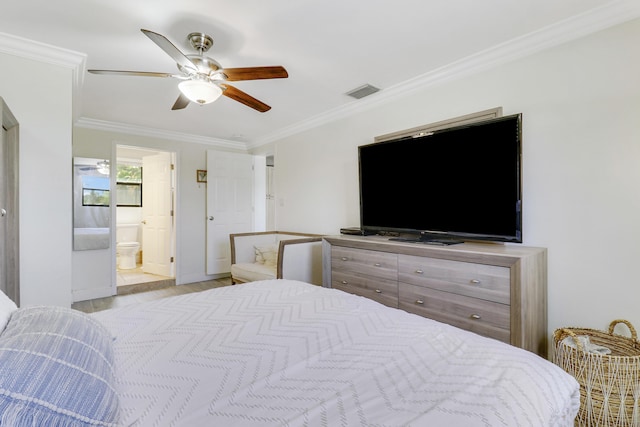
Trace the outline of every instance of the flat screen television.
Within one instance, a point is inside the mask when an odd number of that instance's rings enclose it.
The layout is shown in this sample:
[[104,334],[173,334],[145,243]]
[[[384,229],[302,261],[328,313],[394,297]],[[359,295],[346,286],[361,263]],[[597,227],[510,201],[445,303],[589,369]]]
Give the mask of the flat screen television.
[[477,240],[522,243],[521,131],[522,127],[522,114],[515,114],[485,121],[453,127],[419,136],[412,136],[359,146],[359,166],[361,231],[366,234],[383,234],[395,236],[400,240],[413,240],[437,244],[450,244],[468,240]]

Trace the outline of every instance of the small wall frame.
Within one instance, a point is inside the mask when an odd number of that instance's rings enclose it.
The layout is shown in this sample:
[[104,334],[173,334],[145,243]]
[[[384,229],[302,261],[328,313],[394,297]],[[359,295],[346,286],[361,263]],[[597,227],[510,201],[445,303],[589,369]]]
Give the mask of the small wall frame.
[[207,183],[207,170],[197,170],[197,182]]

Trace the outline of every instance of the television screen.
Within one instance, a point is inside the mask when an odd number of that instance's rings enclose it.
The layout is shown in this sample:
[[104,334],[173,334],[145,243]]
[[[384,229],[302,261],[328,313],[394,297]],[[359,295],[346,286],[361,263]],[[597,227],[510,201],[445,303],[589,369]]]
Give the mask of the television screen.
[[361,146],[359,152],[361,229],[367,233],[388,232],[421,236],[424,241],[433,238],[438,242],[461,240],[484,240],[522,243],[521,176],[521,113],[486,121],[441,130],[418,137],[409,137]]

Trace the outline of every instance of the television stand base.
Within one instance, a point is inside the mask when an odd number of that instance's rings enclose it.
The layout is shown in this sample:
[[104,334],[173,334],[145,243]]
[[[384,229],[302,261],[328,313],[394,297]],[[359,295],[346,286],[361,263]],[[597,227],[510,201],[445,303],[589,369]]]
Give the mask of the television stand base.
[[393,237],[388,240],[409,243],[418,243],[430,245],[445,246],[460,244],[464,242],[462,241],[449,239],[427,238],[429,239],[415,238],[411,238]]

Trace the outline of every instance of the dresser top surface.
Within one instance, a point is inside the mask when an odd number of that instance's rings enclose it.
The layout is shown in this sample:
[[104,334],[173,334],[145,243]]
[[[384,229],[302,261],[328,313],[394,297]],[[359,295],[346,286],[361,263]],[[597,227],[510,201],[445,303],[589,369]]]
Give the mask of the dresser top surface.
[[337,235],[335,236],[325,236],[323,239],[332,245],[382,251],[403,254],[421,256],[447,257],[451,256],[486,255],[510,258],[519,258],[531,256],[538,256],[546,253],[546,248],[525,246],[513,244],[474,242],[467,242],[451,245],[435,245],[418,242],[411,242],[393,241],[387,236],[365,236]]

